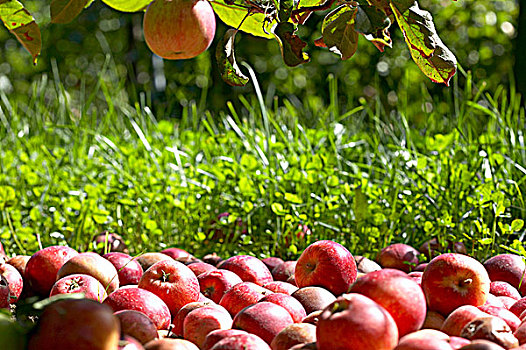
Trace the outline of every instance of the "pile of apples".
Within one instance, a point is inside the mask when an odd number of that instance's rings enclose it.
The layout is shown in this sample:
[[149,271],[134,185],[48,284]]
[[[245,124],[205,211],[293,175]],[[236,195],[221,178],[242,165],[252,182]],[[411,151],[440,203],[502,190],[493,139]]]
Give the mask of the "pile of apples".
[[[170,248],[133,257],[125,253],[125,247],[111,244],[113,251],[105,254],[93,252],[80,253],[67,246],[49,246],[29,256],[4,257],[0,264],[0,308],[15,309],[18,301],[32,297],[58,299],[47,304],[23,339],[6,344],[5,332],[0,334],[0,349],[19,349],[160,350],[307,350],[418,350],[474,350],[526,349],[526,298],[525,263],[519,255],[503,254],[492,257],[483,263],[467,255],[463,244],[440,245],[435,238],[427,242],[418,250],[406,244],[393,244],[383,249],[375,261],[359,256],[354,256],[341,244],[328,240],[317,241],[306,248],[297,261],[285,261],[276,257],[261,259],[246,255],[238,255],[223,259],[213,253],[198,259],[181,248]],[[429,263],[419,263],[423,254],[429,257]],[[64,298],[68,294],[76,297]]]

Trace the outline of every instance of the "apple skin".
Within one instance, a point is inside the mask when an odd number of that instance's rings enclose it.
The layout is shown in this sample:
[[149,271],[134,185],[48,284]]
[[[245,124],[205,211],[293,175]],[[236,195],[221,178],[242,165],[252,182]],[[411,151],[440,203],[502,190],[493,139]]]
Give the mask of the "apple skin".
[[36,252],[31,256],[26,265],[25,273],[24,274],[31,289],[35,293],[41,296],[48,297],[53,284],[56,282],[57,273],[64,263],[73,257],[79,254],[77,251],[69,247],[63,246],[50,246]]
[[62,299],[47,306],[39,318],[36,330],[29,339],[27,350],[69,349],[88,350],[112,350],[117,349],[120,335],[120,328],[118,319],[114,316],[110,307],[90,299]]
[[111,253],[104,254],[103,257],[112,263],[116,269],[118,273],[119,283],[120,286],[129,285],[137,285],[143,273],[143,270],[141,266],[136,260],[136,259],[127,254],[119,252],[109,252]]
[[320,317],[316,327],[316,333],[318,350],[345,350],[349,349],[372,350],[392,350],[398,344],[398,334],[397,325],[389,313],[381,306],[369,298],[363,295],[355,293],[350,293],[339,297],[332,303],[325,308]]
[[276,304],[269,302],[259,302],[242,309],[234,318],[232,328],[241,329],[258,336],[264,340],[268,344],[270,344],[276,335],[287,326],[294,323],[294,321],[288,311],[284,308]]
[[385,268],[381,270],[371,272],[358,278],[351,288],[351,293],[359,293],[368,297],[386,309],[391,315],[395,321],[398,327],[398,332],[400,337],[420,329],[425,321],[427,309],[425,296],[419,284],[407,276],[407,274],[399,270]]
[[509,310],[511,307],[517,300],[514,299],[510,297],[504,296],[498,296],[497,299],[502,303],[503,307],[504,307]]
[[231,315],[233,317],[244,308],[248,306],[256,303],[266,295],[273,293],[269,290],[251,282],[243,282],[235,285],[228,290],[220,300],[219,304],[227,309]]
[[241,278],[238,275],[231,271],[222,269],[216,269],[199,275],[197,278],[200,286],[200,290],[203,295],[217,303],[219,303],[226,291],[235,285],[242,282]]
[[305,310],[307,314],[309,314],[315,311],[321,310],[331,303],[337,299],[331,292],[324,288],[320,287],[313,286],[311,287],[305,287],[301,288],[294,292],[291,296],[297,299],[301,303]]
[[408,334],[400,339],[399,343],[393,350],[451,350],[452,348],[449,343],[449,336],[439,331],[434,330],[424,329]]
[[305,323],[309,323],[315,325],[317,325],[320,316],[323,311],[324,310],[318,310],[310,313],[300,322]]
[[223,259],[216,253],[206,254],[202,259],[204,263],[205,262],[208,263],[217,267],[217,266]]
[[357,269],[355,260],[351,253],[342,245],[336,242],[328,240],[320,240],[308,246],[302,253],[297,261],[294,275],[296,284],[300,288],[310,286],[320,286],[325,288],[335,295],[339,295],[348,292],[351,285],[356,279],[357,275]]
[[128,253],[128,249],[125,243],[123,238],[119,235],[115,233],[112,233],[105,231],[94,236],[92,242],[94,250],[97,251],[101,255],[105,253],[105,244],[108,248],[108,252],[119,252]]
[[281,281],[272,281],[262,286],[276,293],[282,293],[292,295],[292,292],[293,293],[299,289],[298,287],[291,284],[287,282]]
[[294,322],[297,323],[301,322],[307,315],[305,310],[301,303],[295,298],[287,294],[281,293],[274,293],[265,296],[258,302],[270,302],[280,306],[286,309],[290,314]]
[[459,307],[449,314],[445,320],[441,328],[441,331],[451,336],[460,336],[462,330],[466,324],[467,324],[477,317],[488,316],[487,314],[476,307],[471,305],[465,305]]
[[247,332],[242,330],[234,329],[217,329],[219,330],[214,330],[208,333],[202,346],[201,350],[210,350],[216,343],[225,338],[232,336],[250,334]]
[[515,302],[510,308],[509,310],[515,314],[517,316],[521,317],[522,312],[526,310],[526,297],[523,297]]
[[17,302],[22,292],[24,284],[22,275],[20,273],[15,267],[7,263],[0,263],[0,275],[4,276],[8,282],[10,291],[10,299],[12,304]]
[[208,1],[200,0],[175,0],[171,1],[161,0],[154,0],[148,6],[144,15],[143,24],[144,38],[150,50],[159,56],[168,59],[186,59],[195,57],[205,51],[210,45],[214,37],[216,28],[215,15],[211,5]]
[[220,329],[231,329],[233,324],[233,320],[229,313],[222,308],[211,306],[204,306],[204,307],[193,310],[185,317],[183,327],[183,337],[197,345],[202,350],[207,335],[212,331]]
[[270,345],[271,345],[272,350],[289,350],[293,346],[300,344],[311,343],[316,341],[316,326],[306,323],[296,323],[290,325],[286,327],[277,334],[274,338]]
[[521,325],[514,331],[514,335],[518,340],[520,345],[522,345],[526,343],[526,323],[521,323]]
[[267,268],[271,271],[276,267],[284,263],[284,260],[278,257],[268,257],[260,260],[267,266]]
[[519,291],[521,295],[525,295],[526,291],[526,283],[520,283],[525,277],[526,265],[524,261],[520,256],[513,254],[499,254],[488,259],[483,263],[487,271],[491,281],[504,281],[509,283]]
[[[506,349],[502,347],[493,342],[487,340],[481,339],[477,339],[472,341],[468,344],[458,349],[463,350],[504,350]],[[519,347],[517,348],[512,349],[514,350],[523,350],[521,349],[523,348]]]
[[85,298],[95,300],[102,303],[107,296],[107,293],[103,285],[95,278],[89,275],[83,274],[74,274],[63,277],[57,280],[50,291],[50,296],[61,294],[84,293]]
[[397,269],[401,270],[405,272],[409,272],[413,270],[419,263],[418,257],[419,253],[415,248],[406,244],[400,243],[396,243],[388,246],[384,248],[379,252],[377,260],[380,265],[384,268],[390,268]]
[[212,346],[209,350],[261,350],[271,350],[270,346],[262,339],[258,336],[254,334],[248,334],[236,335],[224,338]]
[[114,313],[114,315],[118,318],[121,330],[121,334],[131,336],[143,345],[152,340],[158,338],[157,328],[153,321],[148,316],[142,312],[134,310],[121,310]]
[[218,268],[229,270],[235,273],[245,282],[252,282],[261,286],[274,280],[271,273],[267,266],[260,260],[252,256],[244,255],[238,255],[229,258],[221,262]]
[[185,250],[180,248],[174,247],[170,247],[172,248],[167,248],[161,251],[162,254],[165,254],[169,256],[175,260],[180,262],[183,263],[187,263],[192,261],[196,259],[194,256]]
[[286,261],[280,265],[277,266],[273,269],[271,271],[273,278],[276,281],[287,281],[290,276],[294,275],[295,269],[297,262],[295,261]]
[[149,342],[144,345],[145,350],[200,350],[196,345],[189,341],[184,339],[179,339],[163,338],[161,339],[156,339]]
[[379,264],[372,260],[368,258],[363,256],[356,255],[354,256],[357,266],[358,272],[366,273],[381,270],[382,268]]
[[0,276],[0,309],[9,309],[10,307],[10,294],[9,283],[5,277],[1,275]]
[[183,337],[184,331],[184,321],[187,315],[191,312],[199,308],[210,306],[216,306],[226,312],[228,312],[223,307],[212,302],[200,301],[195,301],[197,302],[192,302],[185,305],[178,311],[176,315],[173,316],[172,321],[173,327],[171,331],[175,336],[179,337]]
[[213,265],[207,263],[201,262],[192,262],[187,265],[188,268],[193,272],[196,277],[203,273],[215,270],[217,270],[217,268]]
[[426,317],[422,326],[422,329],[432,329],[441,330],[443,324],[445,320],[445,317],[439,313],[435,311],[431,310],[427,310]]
[[200,292],[199,282],[194,274],[188,267],[181,263],[172,259],[173,260],[165,260],[157,262],[144,272],[139,282],[138,287],[149,291],[155,294],[165,302],[169,309],[171,314],[174,315],[185,305],[198,300]]
[[140,288],[125,286],[108,295],[103,304],[109,305],[113,310],[115,312],[122,310],[134,310],[142,312],[148,316],[155,324],[158,330],[167,329],[171,321],[170,311],[164,301],[150,291]]
[[492,316],[486,316],[484,317],[478,317],[468,323],[463,329],[460,336],[470,340],[482,339],[489,340],[507,349],[518,347],[519,343],[517,339],[513,334],[511,330],[504,320],[498,317]]
[[136,261],[140,264],[143,270],[144,271],[145,271],[157,262],[165,260],[171,260],[169,261],[176,260],[166,254],[158,252],[147,252],[149,253],[144,253],[136,257]]
[[518,290],[510,284],[508,282],[502,281],[492,281],[490,284],[490,293],[496,296],[505,296],[510,297],[516,300],[520,300],[521,296]]
[[494,306],[488,305],[483,305],[478,307],[482,311],[490,315],[499,317],[505,321],[513,332],[520,326],[521,320],[517,316],[507,309],[503,307]]
[[430,261],[422,276],[422,288],[426,297],[428,307],[432,310],[437,311],[444,315],[447,315],[457,308],[463,305],[468,305],[479,306],[485,304],[490,288],[490,280],[485,268],[480,262],[466,255],[454,253],[445,253],[434,258]]
[[26,255],[17,255],[7,260],[6,263],[11,265],[15,267],[21,275],[25,281],[26,278],[25,275],[25,270],[27,263],[31,257],[32,256]]
[[121,335],[121,337],[119,341],[118,350],[144,350],[144,348],[140,342],[134,338],[127,335]]
[[489,293],[487,297],[486,302],[482,305],[489,305],[493,306],[504,307],[504,306],[501,300],[497,297],[490,293]]

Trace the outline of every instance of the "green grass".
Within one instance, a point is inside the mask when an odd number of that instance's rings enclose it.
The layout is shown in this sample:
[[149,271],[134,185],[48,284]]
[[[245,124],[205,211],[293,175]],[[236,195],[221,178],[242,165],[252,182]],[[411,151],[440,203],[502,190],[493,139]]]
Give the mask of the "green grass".
[[[472,254],[482,259],[499,252],[525,253],[522,246],[526,163],[523,130],[525,119],[519,96],[512,90],[484,91],[484,84],[475,84],[467,72],[440,96],[430,96],[422,85],[422,96],[405,96],[402,88],[396,105],[388,110],[379,98],[359,99],[339,90],[336,79],[329,76],[330,102],[313,97],[301,102],[293,97],[283,100],[265,98],[256,83],[255,92],[225,104],[224,112],[214,115],[198,108],[195,102],[183,107],[181,115],[169,118],[160,111],[152,112],[147,105],[148,96],[142,94],[136,103],[130,103],[108,60],[95,87],[82,87],[77,91],[65,91],[58,74],[35,82],[30,96],[0,96],[0,238],[9,254],[30,254],[42,246],[65,243],[79,250],[95,249],[90,244],[93,235],[107,229],[122,235],[134,254],[177,245],[199,256],[212,251],[224,256],[241,253],[296,258],[309,243],[319,239],[333,239],[346,245],[354,254],[372,256],[389,243],[404,242],[417,247],[430,237],[464,242]],[[307,225],[313,232],[304,238],[296,237],[300,225]],[[344,93],[352,103],[343,107],[337,98]],[[224,211],[232,215],[215,220]]]

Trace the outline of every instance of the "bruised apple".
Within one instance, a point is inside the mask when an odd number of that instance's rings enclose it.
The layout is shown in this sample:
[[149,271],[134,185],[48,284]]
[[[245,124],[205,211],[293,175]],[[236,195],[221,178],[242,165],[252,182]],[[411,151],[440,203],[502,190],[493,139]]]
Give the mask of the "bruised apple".
[[205,0],[154,0],[149,5],[144,15],[143,24],[144,37],[149,48],[156,54],[161,57],[168,59],[186,59],[195,57],[205,51],[210,45],[215,35],[216,25],[214,12],[209,2]]

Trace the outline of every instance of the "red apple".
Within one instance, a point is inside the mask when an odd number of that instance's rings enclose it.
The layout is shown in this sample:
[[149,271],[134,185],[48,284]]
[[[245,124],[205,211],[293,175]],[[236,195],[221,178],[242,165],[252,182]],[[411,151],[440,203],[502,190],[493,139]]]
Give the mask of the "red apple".
[[419,263],[418,257],[419,253],[415,248],[406,244],[401,243],[397,243],[388,246],[382,249],[379,254],[377,259],[379,264],[384,268],[392,268],[401,270],[405,272],[409,272],[413,270]]
[[462,348],[464,346],[468,345],[472,343],[471,341],[464,338],[455,336],[451,336],[449,340],[449,344],[452,348],[453,350],[457,350]]
[[0,276],[0,309],[9,309],[10,307],[10,294],[9,283],[5,277],[1,275]]
[[64,299],[55,302],[47,306],[39,318],[36,329],[29,339],[27,350],[48,350],[65,349],[88,350],[102,350],[117,349],[120,335],[120,329],[118,320],[113,314],[112,310],[107,306],[90,299]]
[[518,301],[517,300],[513,298],[505,296],[498,296],[497,299],[502,303],[503,307],[504,307],[509,310],[514,303]]
[[119,286],[138,284],[139,281],[143,273],[143,270],[141,266],[136,260],[136,259],[127,254],[119,252],[109,252],[111,253],[104,254],[103,257],[112,263],[118,272]]
[[331,292],[324,288],[320,287],[303,287],[294,292],[291,296],[297,299],[301,303],[305,310],[307,314],[309,314],[315,311],[321,310],[331,303],[337,299]]
[[422,288],[426,297],[428,307],[445,315],[447,315],[455,309],[463,305],[468,305],[479,306],[485,303],[489,292],[490,284],[490,280],[484,266],[476,260],[466,255],[454,253],[446,253],[433,258],[429,263],[424,272],[422,278]]
[[523,297],[515,302],[510,308],[509,310],[515,314],[515,315],[520,317],[522,313],[522,312],[526,310],[526,297]]
[[187,265],[190,270],[197,276],[206,272],[212,271],[214,270],[218,270],[215,266],[207,263],[201,262],[192,262]]
[[504,306],[501,300],[497,297],[490,293],[489,293],[487,297],[486,302],[482,305],[489,305],[493,306],[504,307]]
[[348,291],[352,283],[356,280],[357,274],[357,269],[355,260],[351,253],[342,245],[333,241],[327,240],[322,240],[309,245],[303,252],[298,259],[294,275],[296,283],[299,288],[310,286],[320,286],[325,288],[334,294],[339,295]]
[[144,37],[147,44],[151,51],[161,57],[168,59],[183,59],[192,58],[204,52],[210,45],[214,37],[216,28],[215,16],[212,7],[208,1],[200,0],[175,0],[171,1],[161,0],[154,0],[149,5],[144,15],[143,25]]
[[108,293],[115,291],[119,286],[118,272],[112,263],[105,259],[97,253],[89,252],[81,253],[73,257],[63,264],[57,273],[57,280],[63,277],[73,274],[86,274],[92,276],[98,280],[106,289]]
[[275,293],[264,296],[259,302],[270,302],[283,307],[289,312],[294,322],[297,323],[301,322],[307,315],[305,310],[301,303],[295,298],[287,294],[281,293]]
[[276,293],[283,293],[291,295],[293,293],[299,289],[295,286],[287,282],[281,281],[273,281],[266,284],[262,286]]
[[32,256],[26,255],[17,255],[7,260],[6,263],[11,265],[15,267],[21,275],[25,281],[26,278],[25,275],[25,270],[27,263],[31,257]]
[[189,341],[184,339],[160,338],[162,339],[156,339],[151,341],[144,345],[145,350],[200,350],[196,345]]
[[209,350],[260,350],[271,350],[270,346],[262,339],[258,336],[254,334],[243,334],[241,335],[236,335],[224,338],[212,346]]
[[144,350],[144,348],[140,342],[134,338],[127,335],[121,335],[118,346],[118,350]]
[[350,349],[371,350],[391,350],[398,344],[398,330],[395,322],[389,313],[381,306],[369,298],[363,295],[355,293],[351,293],[338,298],[324,309],[317,324],[316,333],[318,350],[346,350]]
[[482,311],[490,315],[499,317],[505,321],[513,332],[517,329],[521,322],[521,320],[517,316],[507,309],[503,307],[494,306],[488,305],[484,305],[477,307]]
[[[461,350],[504,350],[506,349],[502,347],[491,341],[490,341],[483,339],[477,339],[472,341],[468,344],[464,346],[459,348]],[[514,348],[514,350],[522,350],[521,346],[518,348]]]
[[286,281],[294,274],[297,262],[295,261],[285,261],[285,262],[277,266],[273,269],[271,271],[274,280],[277,281]]
[[509,283],[519,291],[523,296],[526,292],[526,283],[523,283],[526,276],[525,274],[526,270],[526,265],[522,257],[512,254],[501,254],[492,257],[485,261],[484,265],[491,281],[504,281]]
[[104,302],[112,308],[114,312],[122,310],[134,310],[142,312],[148,316],[155,324],[158,330],[167,329],[171,320],[169,309],[162,299],[147,290],[139,288],[131,287],[127,286],[119,289],[108,295]]
[[212,302],[202,301],[195,301],[197,302],[192,302],[185,305],[173,316],[172,321],[173,327],[171,331],[175,336],[179,337],[183,337],[184,331],[184,321],[187,315],[191,312],[199,308],[210,306],[216,306],[221,308],[225,311],[227,310],[222,307]]
[[217,329],[219,330],[214,330],[208,333],[202,346],[201,350],[210,350],[216,343],[225,338],[232,336],[250,334],[242,330],[234,329]]
[[451,350],[452,348],[449,343],[449,336],[442,332],[435,330],[426,329],[413,332],[401,338],[398,344],[394,350]]
[[197,277],[200,286],[200,290],[203,295],[217,303],[219,303],[226,291],[235,285],[242,282],[241,278],[238,275],[231,271],[222,269],[218,269],[201,274]]
[[481,316],[489,316],[487,314],[476,307],[471,305],[465,305],[459,307],[449,314],[445,320],[442,326],[441,331],[451,336],[460,336],[461,332],[465,325],[472,321],[474,319]]
[[314,325],[306,323],[296,323],[290,325],[286,327],[282,330],[276,335],[271,343],[272,350],[289,350],[293,346],[298,344],[302,344],[311,343],[316,341],[316,328]]
[[235,273],[245,282],[252,282],[261,286],[269,282],[273,281],[272,274],[264,263],[260,260],[252,256],[244,255],[238,255],[228,258],[220,263],[219,268],[229,270]]
[[217,267],[217,266],[223,259],[215,253],[205,255],[202,259],[204,263],[205,262],[208,263]]
[[105,288],[97,279],[89,275],[83,274],[74,274],[63,277],[56,281],[51,290],[50,296],[61,294],[84,293],[85,298],[92,299],[101,302],[103,302],[107,295]]
[[271,272],[275,267],[284,263],[284,260],[280,258],[276,257],[268,257],[263,259],[262,260],[262,261],[267,267]]
[[490,284],[490,293],[496,296],[505,296],[510,297],[516,300],[520,300],[521,296],[517,289],[507,282],[503,281],[492,281]]
[[136,261],[140,264],[143,270],[144,272],[154,264],[160,261],[166,260],[170,260],[170,261],[174,260],[174,259],[166,254],[158,252],[147,252],[149,253],[144,253],[136,257]]
[[123,238],[119,235],[115,233],[111,233],[107,231],[104,231],[94,237],[92,241],[93,249],[101,254],[101,255],[107,252],[119,252],[128,253],[128,249],[125,243]]
[[146,289],[160,297],[167,305],[172,315],[176,314],[180,308],[187,304],[198,300],[200,291],[198,279],[189,268],[180,262],[173,260],[164,260],[158,262],[145,271],[138,284],[139,288]]
[[211,306],[206,306],[192,311],[185,317],[183,327],[183,334],[184,338],[192,342],[202,349],[207,335],[212,331],[220,329],[232,329],[233,320],[229,313],[222,308]]
[[309,323],[315,325],[317,325],[320,316],[323,311],[324,310],[318,310],[310,313],[300,322],[305,323]]
[[155,324],[147,315],[142,312],[134,310],[121,310],[114,313],[114,314],[119,320],[121,330],[121,334],[130,336],[137,340],[142,344],[145,344],[150,341],[158,338],[157,328]]
[[5,263],[0,263],[0,275],[3,275],[7,280],[9,285],[10,293],[10,299],[12,304],[17,302],[22,292],[24,283],[23,282],[23,278],[19,271],[13,266],[9,264]]
[[386,268],[378,271],[374,271],[358,278],[351,288],[351,292],[365,295],[383,307],[390,313],[397,325],[400,338],[409,333],[419,330],[423,324],[426,317],[426,313],[427,309],[425,296],[420,286],[412,279],[407,277],[407,274],[399,270],[391,269]]
[[435,311],[429,310],[427,310],[426,317],[422,326],[422,329],[432,329],[441,330],[442,327],[445,320],[445,317],[439,313]]
[[357,265],[357,268],[358,272],[366,273],[381,270],[381,266],[372,260],[366,257],[362,256],[355,255],[354,257]]
[[165,254],[178,261],[182,263],[186,263],[195,260],[195,257],[191,254],[185,250],[180,248],[174,247],[170,248],[167,248],[161,251],[162,254]]
[[518,341],[505,321],[498,317],[492,316],[486,316],[484,317],[478,317],[468,323],[463,329],[460,336],[467,339],[472,340],[483,339],[491,341],[507,349],[511,349],[520,346]]
[[69,247],[63,246],[51,246],[35,252],[28,261],[26,265],[25,273],[24,274],[32,291],[42,296],[48,296],[53,285],[56,281],[57,273],[64,263],[80,253]]
[[409,273],[408,272],[407,276],[414,280],[420,287],[422,279],[423,272],[421,271],[414,271]]
[[270,344],[276,335],[287,326],[294,323],[293,319],[288,311],[282,307],[273,303],[267,302],[259,302],[245,308],[238,313],[233,320],[233,328],[244,330],[260,337],[266,342]]
[[221,299],[219,303],[222,306],[226,308],[233,317],[240,311],[244,308],[248,306],[256,303],[266,295],[272,293],[272,292],[254,283],[250,282],[243,282],[235,285],[228,290]]

